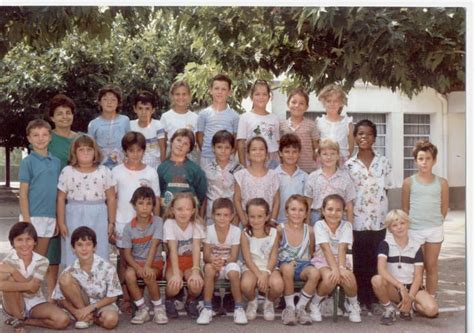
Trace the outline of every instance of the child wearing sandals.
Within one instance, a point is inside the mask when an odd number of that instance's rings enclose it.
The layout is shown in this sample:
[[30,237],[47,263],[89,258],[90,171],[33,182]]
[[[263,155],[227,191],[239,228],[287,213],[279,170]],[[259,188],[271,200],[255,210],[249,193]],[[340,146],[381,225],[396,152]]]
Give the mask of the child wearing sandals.
[[2,293],[3,310],[8,317],[5,323],[12,326],[16,332],[24,332],[24,325],[41,327],[51,329],[66,329],[69,324],[69,318],[62,310],[55,305],[47,302],[41,288],[41,284],[45,277],[49,263],[47,259],[33,251],[38,239],[34,226],[30,223],[22,222],[18,222],[10,229],[8,238],[13,249],[0,263],[0,290]]
[[213,202],[212,211],[213,223],[207,227],[207,235],[204,241],[203,252],[203,258],[205,263],[204,270],[204,306],[197,321],[198,324],[209,324],[212,320],[213,313],[212,306],[212,298],[216,279],[225,279],[230,280],[231,292],[235,302],[234,313],[234,323],[239,324],[247,324],[247,320],[243,306],[242,296],[240,284],[241,269],[237,261],[239,252],[241,232],[239,228],[232,224],[234,213],[234,209],[232,201],[228,198],[218,198]]
[[[407,214],[398,208],[388,213],[385,220],[385,225],[389,232],[386,236],[385,240],[380,243],[378,254],[378,275],[375,275],[371,280],[373,288],[381,304],[384,306],[385,310],[380,323],[386,325],[391,325],[395,320],[397,308],[400,310],[400,319],[412,320],[412,308],[424,315],[428,317],[435,317],[438,312],[438,306],[435,299],[431,297],[429,293],[423,289],[422,283],[423,279],[423,254],[420,246],[413,238],[409,237],[408,231],[409,227],[409,219]],[[391,303],[395,302],[396,306]]]
[[242,292],[248,301],[246,315],[248,320],[253,320],[257,317],[258,299],[255,293],[257,288],[259,292],[264,293],[266,297],[263,309],[263,316],[265,320],[270,321],[274,320],[275,316],[274,309],[274,301],[283,293],[283,281],[279,272],[274,269],[277,262],[278,248],[277,230],[270,225],[270,205],[262,198],[254,198],[249,201],[246,206],[246,210],[248,217],[248,223],[241,235],[241,239],[242,255],[245,263],[243,270],[241,281]]
[[322,219],[316,222],[314,229],[315,229],[316,250],[315,255],[312,260],[313,265],[320,271],[321,277],[321,281],[318,286],[310,307],[312,320],[315,321],[322,321],[320,309],[321,301],[334,290],[338,284],[343,287],[347,299],[345,305],[346,310],[349,314],[349,320],[352,322],[361,322],[360,311],[360,307],[357,298],[357,285],[355,277],[353,273],[350,269],[349,263],[346,257],[348,246],[352,244],[352,226],[350,222],[342,220],[345,202],[343,198],[337,194],[332,194],[325,197],[322,204]]
[[[305,309],[307,305],[314,293],[320,278],[319,270],[312,265],[310,260],[314,250],[314,235],[312,227],[304,223],[309,209],[309,205],[304,196],[296,194],[290,196],[286,202],[285,207],[286,213],[288,218],[287,222],[278,226],[279,250],[279,268],[283,278],[284,284],[284,296],[286,307],[282,314],[282,320],[284,325],[295,325],[297,321],[303,325],[311,325],[312,319]],[[299,300],[295,308],[294,297],[294,281],[305,281],[305,285],[301,291]]]

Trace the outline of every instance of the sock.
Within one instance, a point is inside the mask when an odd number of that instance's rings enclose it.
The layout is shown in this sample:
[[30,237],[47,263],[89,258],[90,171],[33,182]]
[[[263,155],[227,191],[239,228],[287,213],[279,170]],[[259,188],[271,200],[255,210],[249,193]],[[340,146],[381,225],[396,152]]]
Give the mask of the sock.
[[153,305],[155,309],[161,306],[162,304],[162,303],[161,299],[157,299],[159,300],[154,301],[156,300],[151,300],[151,302]]
[[390,306],[391,302],[390,301],[385,304],[381,304],[385,307],[386,307]]
[[358,302],[357,296],[352,296],[354,297],[347,297],[348,301],[350,304],[354,304]]
[[294,300],[294,294],[290,294],[292,295],[286,295],[284,296],[286,307],[293,307],[293,308],[295,307]]
[[241,302],[235,302],[234,309],[244,308],[243,307],[243,303]]
[[207,310],[212,310],[212,301],[204,301],[204,308],[209,309]]
[[318,305],[324,298],[324,296],[320,296],[316,293],[315,293],[312,300],[312,303]]
[[265,298],[265,304],[271,303],[273,305],[274,304],[272,300],[271,302],[268,298]]
[[141,299],[134,301],[134,302],[138,309],[139,310],[143,309],[145,306],[145,302],[143,296]]
[[307,304],[311,298],[311,295],[309,295],[302,290],[300,293],[300,297],[298,302],[296,308],[300,309],[301,308],[305,308]]

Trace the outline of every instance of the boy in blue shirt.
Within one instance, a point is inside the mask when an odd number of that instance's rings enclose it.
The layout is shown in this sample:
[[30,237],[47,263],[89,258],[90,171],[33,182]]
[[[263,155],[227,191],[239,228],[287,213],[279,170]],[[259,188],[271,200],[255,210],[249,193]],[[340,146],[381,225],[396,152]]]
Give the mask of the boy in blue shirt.
[[35,249],[38,254],[45,256],[47,251],[49,240],[53,235],[56,227],[56,199],[58,178],[61,168],[61,161],[48,152],[48,145],[51,139],[51,126],[45,121],[41,119],[37,119],[29,122],[26,128],[27,138],[32,148],[31,153],[21,161],[19,172],[20,189],[19,193],[20,221],[32,223],[37,232],[38,238]]
[[200,166],[202,167],[215,159],[215,156],[212,147],[212,138],[217,131],[223,130],[227,130],[235,136],[237,130],[239,119],[239,115],[227,104],[227,100],[231,95],[231,87],[232,81],[227,75],[219,74],[212,79],[209,91],[212,98],[212,104],[208,107],[199,113],[197,123],[196,141],[201,151],[201,155]]
[[130,121],[127,116],[118,114],[118,110],[120,106],[122,98],[120,90],[118,88],[110,86],[106,86],[99,90],[98,97],[98,102],[101,112],[100,116],[91,121],[88,126],[88,133],[97,143],[103,155],[103,161],[100,163],[111,169],[123,161],[124,155],[121,146],[121,141],[123,136],[130,131]]

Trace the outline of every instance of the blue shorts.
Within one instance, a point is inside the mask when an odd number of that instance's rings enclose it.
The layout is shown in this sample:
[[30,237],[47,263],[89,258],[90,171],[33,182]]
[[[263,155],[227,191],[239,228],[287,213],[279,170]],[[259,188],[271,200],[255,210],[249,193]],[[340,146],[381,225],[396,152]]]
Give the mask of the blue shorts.
[[[297,281],[302,281],[301,276],[301,274],[306,267],[310,267],[312,266],[311,261],[299,260],[297,261],[293,261],[294,265],[294,280]],[[291,262],[280,262],[279,265],[280,267],[282,264],[289,263],[291,264]]]

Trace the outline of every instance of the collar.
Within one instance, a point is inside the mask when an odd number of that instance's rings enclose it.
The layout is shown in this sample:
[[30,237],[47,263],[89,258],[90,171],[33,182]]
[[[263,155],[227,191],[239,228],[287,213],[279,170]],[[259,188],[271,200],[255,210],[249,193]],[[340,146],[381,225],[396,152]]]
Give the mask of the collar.
[[[93,261],[91,269],[91,272],[93,272],[96,270],[100,260],[101,260],[99,256],[94,253],[93,256]],[[79,259],[76,259],[73,264],[73,268],[85,273],[85,272],[80,265]]]
[[[37,253],[33,251],[32,254],[32,262],[40,261],[39,260],[43,257]],[[16,251],[16,250],[13,249],[12,254],[12,259],[17,260],[22,260],[18,255]]]
[[209,109],[214,112],[223,112],[228,110],[231,109],[229,105],[230,104],[226,104],[226,108],[220,111],[219,111],[212,107],[214,106],[210,105],[209,104]]
[[408,241],[407,245],[403,248],[400,248],[400,247],[396,242],[392,234],[387,230],[385,241],[390,245],[394,246],[398,248],[403,252],[415,247],[418,247],[419,245],[418,243],[413,240],[414,239],[409,238]]
[[275,170],[278,174],[283,175],[287,175],[291,177],[295,177],[299,175],[304,172],[297,166],[295,171],[293,175],[290,176],[281,166],[281,163],[280,166],[279,164]]
[[53,156],[49,151],[47,154],[47,156],[44,156],[39,154],[33,150],[32,150],[30,154],[31,155],[37,158],[38,159],[43,160],[47,159],[51,160]]
[[337,171],[332,175],[328,177],[323,173],[322,168],[316,170],[315,172],[317,177],[321,176],[327,179],[332,179],[338,177],[340,177],[343,171],[341,167],[339,167],[335,170]]
[[[131,222],[131,227],[136,228],[138,226],[138,222],[136,217],[134,217]],[[154,217],[150,216],[147,223],[147,226],[152,224],[153,222],[153,218]]]

